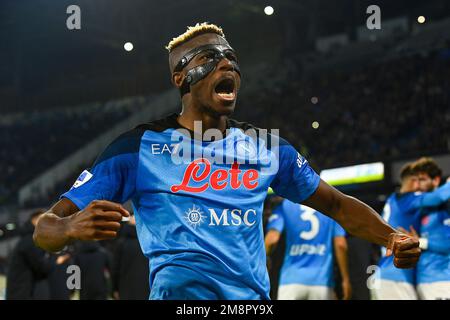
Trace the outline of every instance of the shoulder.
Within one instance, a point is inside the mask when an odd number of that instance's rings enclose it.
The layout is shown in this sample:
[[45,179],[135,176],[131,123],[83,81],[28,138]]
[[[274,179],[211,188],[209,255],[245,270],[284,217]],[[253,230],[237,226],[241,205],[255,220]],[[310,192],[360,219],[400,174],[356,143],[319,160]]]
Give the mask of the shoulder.
[[169,128],[174,127],[174,121],[176,114],[171,114],[169,116],[143,124],[141,124],[130,130],[123,133],[116,138],[108,145],[104,151],[96,161],[95,164],[97,164],[113,157],[126,154],[131,154],[138,153],[140,148],[141,142],[142,137],[146,131],[150,131],[161,132]]
[[174,128],[174,129],[182,127],[178,124],[178,123],[176,119],[178,115],[178,114],[174,113],[172,113],[164,117],[150,122],[138,125],[134,130],[139,130],[143,132],[147,131],[148,130],[150,131],[161,132],[167,129]]

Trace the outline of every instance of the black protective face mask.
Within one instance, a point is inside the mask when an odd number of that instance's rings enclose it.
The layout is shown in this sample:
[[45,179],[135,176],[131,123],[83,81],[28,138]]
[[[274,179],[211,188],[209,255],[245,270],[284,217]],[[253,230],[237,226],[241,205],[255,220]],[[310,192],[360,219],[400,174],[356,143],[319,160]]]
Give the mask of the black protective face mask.
[[192,59],[199,54],[206,54],[208,59],[206,63],[200,65],[192,68],[187,71],[186,76],[180,88],[180,94],[182,96],[190,91],[190,86],[205,78],[210,73],[215,69],[220,60],[227,58],[233,66],[234,70],[240,75],[241,75],[236,56],[234,50],[228,45],[211,44],[198,47],[193,49],[183,56],[174,68],[174,72],[179,72],[186,66],[187,66]]

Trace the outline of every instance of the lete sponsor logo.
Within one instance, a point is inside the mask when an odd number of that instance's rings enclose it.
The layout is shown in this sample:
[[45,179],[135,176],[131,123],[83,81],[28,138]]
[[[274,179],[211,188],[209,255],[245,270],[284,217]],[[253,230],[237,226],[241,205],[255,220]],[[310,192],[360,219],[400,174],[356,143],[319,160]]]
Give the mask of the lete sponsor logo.
[[[171,186],[170,190],[175,193],[181,191],[185,191],[195,193],[203,192],[209,188],[216,190],[222,190],[230,185],[232,189],[236,189],[243,187],[249,190],[255,189],[258,185],[258,180],[259,174],[257,170],[251,169],[243,171],[239,169],[239,165],[236,161],[229,170],[221,169],[212,170],[211,162],[205,158],[199,158],[190,163],[185,170],[181,184]],[[196,186],[192,185],[197,182]]]

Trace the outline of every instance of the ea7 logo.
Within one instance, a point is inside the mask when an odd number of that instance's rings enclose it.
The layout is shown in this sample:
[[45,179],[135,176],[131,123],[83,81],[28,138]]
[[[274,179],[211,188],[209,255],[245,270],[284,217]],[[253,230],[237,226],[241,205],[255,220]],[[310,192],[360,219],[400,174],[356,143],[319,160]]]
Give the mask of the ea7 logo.
[[209,226],[220,226],[218,225],[227,226],[239,226],[243,223],[245,225],[250,227],[254,225],[256,221],[257,212],[253,209],[246,210],[245,212],[239,209],[235,209],[231,210],[225,208],[219,216],[214,209],[208,209],[210,213],[210,221]]
[[179,146],[178,144],[170,144],[172,145],[166,144],[151,144],[151,150],[152,154],[162,154],[167,153],[169,154],[176,153]]

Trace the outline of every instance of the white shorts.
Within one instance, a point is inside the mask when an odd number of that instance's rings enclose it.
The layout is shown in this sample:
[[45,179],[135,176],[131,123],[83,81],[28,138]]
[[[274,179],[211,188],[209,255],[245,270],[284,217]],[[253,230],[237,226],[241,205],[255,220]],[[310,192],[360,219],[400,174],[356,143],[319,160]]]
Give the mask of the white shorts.
[[421,300],[433,300],[450,299],[450,281],[441,281],[443,282],[423,283],[418,285],[417,288],[418,294]]
[[277,299],[280,300],[335,300],[336,298],[333,288],[324,286],[310,286],[298,284],[290,284],[288,285],[283,285],[279,286]]
[[405,282],[401,282],[379,279],[379,285],[377,288],[371,289],[372,300],[418,300],[417,294],[413,285],[409,283]]

